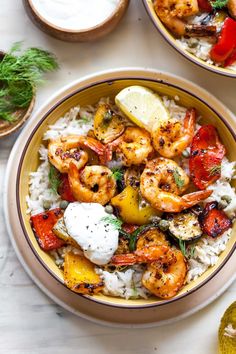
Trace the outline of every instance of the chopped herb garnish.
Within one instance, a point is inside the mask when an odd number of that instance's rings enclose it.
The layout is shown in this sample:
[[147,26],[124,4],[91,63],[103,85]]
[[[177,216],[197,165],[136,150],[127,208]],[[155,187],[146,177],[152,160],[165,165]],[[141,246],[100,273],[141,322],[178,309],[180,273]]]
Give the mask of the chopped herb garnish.
[[106,216],[102,218],[101,217],[101,221],[108,224],[112,226],[114,230],[116,230],[120,231],[121,227],[123,223],[123,221],[118,218],[113,217],[115,216],[109,215],[107,216]]
[[219,9],[221,9],[227,5],[228,1],[229,0],[216,0],[214,1],[210,1],[211,5],[214,10]]
[[48,176],[49,178],[50,187],[55,194],[58,194],[58,187],[59,187],[61,182],[60,177],[60,172],[52,165],[50,165],[49,174]]
[[181,180],[181,176],[177,168],[176,168],[173,173],[173,174],[175,181],[175,182],[178,187],[178,188],[182,188],[184,185],[185,182],[182,178]]
[[192,258],[194,257],[195,251],[195,247],[193,244],[190,248],[189,253],[189,257]]
[[185,258],[187,254],[186,251],[186,245],[185,241],[184,241],[180,239],[179,240],[179,246],[181,251]]
[[117,168],[110,169],[112,170],[112,177],[114,177],[117,182],[121,182],[123,177],[123,171],[121,169]]
[[5,54],[3,58],[0,62],[0,119],[6,120],[10,122],[14,121],[18,117],[13,113],[20,109],[24,109],[28,107],[34,95],[35,86],[43,82],[42,77],[43,73],[55,70],[58,66],[55,56],[49,52],[38,48],[30,48],[19,54],[21,47],[21,43],[15,43],[9,52]]
[[81,116],[83,117],[80,117],[79,122],[82,123],[86,123],[90,122],[90,121],[89,117],[85,116]]
[[131,235],[130,233],[129,240],[129,248],[132,253],[133,250],[134,252],[136,248],[136,244],[137,242],[138,236],[140,233],[141,232],[146,228],[147,228],[147,225],[142,225],[144,226],[141,226],[135,230]]
[[221,171],[221,165],[217,165],[213,166],[213,167],[209,169],[209,175],[212,176],[219,175]]

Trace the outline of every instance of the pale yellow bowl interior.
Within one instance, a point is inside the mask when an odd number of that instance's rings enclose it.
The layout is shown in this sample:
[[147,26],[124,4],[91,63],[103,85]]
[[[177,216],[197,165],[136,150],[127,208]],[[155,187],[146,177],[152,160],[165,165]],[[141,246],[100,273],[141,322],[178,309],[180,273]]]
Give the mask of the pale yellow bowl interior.
[[152,19],[154,23],[154,24],[164,36],[173,47],[177,48],[177,50],[183,53],[189,59],[193,62],[194,62],[212,71],[225,75],[233,77],[236,77],[236,73],[234,70],[226,68],[220,67],[210,64],[203,60],[197,57],[186,50],[184,50],[170,31],[165,27],[156,14],[153,4],[153,0],[144,0],[149,10]]
[[[98,102],[100,98],[108,96],[112,98],[123,88],[132,85],[142,85],[148,87],[162,95],[167,95],[171,97],[178,95],[180,99],[179,103],[184,106],[189,107],[195,107],[201,116],[203,117],[201,123],[210,123],[217,127],[220,136],[228,151],[227,155],[230,160],[236,160],[236,155],[235,140],[226,126],[216,114],[205,104],[190,94],[179,89],[165,84],[146,80],[130,79],[116,80],[111,84],[105,83],[101,83],[83,90],[74,94],[52,110],[37,128],[30,141],[26,150],[22,163],[20,175],[19,186],[20,210],[22,215],[24,227],[28,236],[29,241],[38,257],[44,265],[56,277],[63,283],[63,275],[49,255],[40,249],[34,235],[29,222],[29,215],[27,212],[26,198],[28,191],[29,173],[36,170],[39,164],[38,153],[39,147],[42,142],[42,138],[49,125],[54,123],[74,106],[79,105],[83,106],[89,104],[94,104]],[[225,250],[220,256],[218,263],[207,271],[195,281],[184,287],[178,295],[182,295],[186,293],[206,281],[221,265],[229,254],[232,249],[235,242],[235,232],[234,232]],[[93,299],[113,305],[122,306],[142,306],[164,302],[156,298],[132,300],[128,300],[100,295],[96,295]]]

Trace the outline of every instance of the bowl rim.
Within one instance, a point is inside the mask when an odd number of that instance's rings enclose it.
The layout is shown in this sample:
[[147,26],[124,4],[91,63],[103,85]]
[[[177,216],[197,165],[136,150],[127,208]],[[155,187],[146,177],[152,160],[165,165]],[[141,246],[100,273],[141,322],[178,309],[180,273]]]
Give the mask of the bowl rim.
[[[189,84],[192,88],[196,87],[219,103],[221,107],[234,117],[233,113],[228,110],[219,100],[197,85],[189,81],[178,76],[153,69],[132,68],[124,68],[107,70],[86,76],[65,86],[58,92],[48,99],[48,100],[35,114],[35,121],[38,116],[42,117],[36,121],[36,125],[32,119],[30,133],[27,137],[22,150],[17,169],[16,190],[16,199],[17,213],[24,236],[34,255],[47,272],[58,282],[67,288],[64,282],[54,274],[45,262],[41,259],[31,242],[30,238],[24,225],[24,218],[21,212],[21,207],[19,194],[20,186],[20,177],[22,170],[22,166],[25,155],[31,140],[43,121],[47,119],[48,115],[52,113],[55,109],[68,99],[78,93],[91,87],[94,87],[103,83],[111,84],[115,81],[131,79],[158,82],[165,85],[177,88],[200,101],[212,110],[226,126],[235,141],[236,141],[236,134],[226,119],[202,98],[199,97],[185,88],[169,82],[168,80],[172,80],[176,79],[184,85],[184,83]],[[91,296],[79,294],[77,293],[78,296],[86,297],[88,300],[93,301],[99,304],[113,307],[131,309],[140,309],[167,305],[187,296],[193,293],[202,287],[220,271],[233,254],[236,249],[236,241],[230,251],[220,265],[202,282],[188,291],[171,299],[162,300],[153,304],[139,305],[113,304],[102,299],[100,300]],[[66,95],[62,95],[69,89],[72,91]],[[148,73],[153,74],[155,78],[148,77]],[[113,77],[107,78],[102,78],[105,74]],[[94,81],[91,83],[85,83],[89,79]],[[44,111],[46,109],[48,110],[42,115],[39,113]],[[54,101],[56,102],[49,108],[50,104]],[[167,76],[169,79],[163,79],[163,76]],[[118,77],[120,72],[123,77]],[[137,72],[136,76],[131,74]],[[63,98],[59,98],[61,94]],[[70,288],[69,290],[74,293]]]
[[165,26],[161,27],[158,23],[162,24],[157,15],[154,17],[150,10],[149,1],[150,0],[142,0],[144,6],[146,11],[154,26],[165,40],[173,48],[185,58],[187,59],[196,65],[199,66],[208,71],[210,71],[216,74],[231,78],[236,78],[236,71],[234,72],[233,70],[228,71],[222,70],[223,68],[217,66],[212,64],[207,63],[202,60],[179,46],[175,44],[175,39],[170,39],[168,35],[167,36],[168,31]]
[[119,11],[124,11],[128,5],[130,0],[119,0],[119,2],[116,7],[106,19],[98,24],[94,26],[79,30],[68,29],[63,27],[58,26],[47,20],[38,12],[37,8],[33,5],[32,0],[25,0],[25,1],[35,15],[35,16],[39,18],[40,21],[52,29],[53,29],[60,32],[61,33],[74,34],[89,34],[94,32],[102,28],[114,19]]

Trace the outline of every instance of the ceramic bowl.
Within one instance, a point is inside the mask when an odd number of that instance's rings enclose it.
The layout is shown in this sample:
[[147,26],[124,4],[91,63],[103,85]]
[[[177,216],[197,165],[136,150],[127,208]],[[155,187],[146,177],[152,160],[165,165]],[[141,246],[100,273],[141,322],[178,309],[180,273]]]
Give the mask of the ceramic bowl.
[[48,34],[56,38],[64,41],[73,42],[78,42],[91,41],[96,40],[104,36],[113,30],[118,24],[127,10],[130,0],[121,0],[116,8],[110,16],[106,20],[99,24],[93,27],[87,29],[81,30],[72,30],[59,27],[42,17],[34,6],[31,0],[23,0],[26,10],[29,16],[39,29]]
[[[46,253],[42,251],[38,245],[30,224],[30,218],[27,212],[26,196],[28,195],[28,190],[29,174],[37,169],[39,163],[38,150],[42,142],[42,138],[49,125],[54,123],[70,109],[74,106],[78,105],[96,104],[101,97],[108,96],[112,98],[122,89],[131,85],[143,85],[162,95],[166,95],[170,97],[179,96],[179,103],[184,106],[189,107],[195,107],[202,117],[202,123],[210,123],[217,127],[220,137],[228,151],[227,155],[230,160],[236,160],[236,145],[234,132],[236,128],[234,117],[219,101],[207,92],[199,87],[187,81],[169,74],[161,73],[153,70],[135,69],[122,69],[118,70],[114,70],[87,77],[72,84],[61,91],[48,102],[35,116],[31,124],[27,126],[27,137],[22,148],[20,162],[18,167],[17,176],[16,194],[17,202],[17,211],[23,233],[31,249],[39,261],[52,277],[62,284],[64,283],[62,271],[56,266],[52,258]],[[206,284],[213,277],[214,277],[232,255],[234,251],[236,238],[235,227],[232,236],[227,244],[226,249],[222,252],[216,265],[210,268],[201,276],[196,280],[185,286],[174,298],[167,300],[163,300],[153,297],[146,299],[129,300],[101,295],[92,296],[88,296],[88,298],[99,303],[114,306],[140,308],[151,306],[158,306],[165,305],[187,296]]]
[[203,60],[190,53],[184,49],[182,47],[178,42],[171,32],[167,29],[156,14],[154,8],[153,4],[153,0],[143,0],[143,3],[149,16],[153,23],[156,28],[164,38],[172,47],[189,60],[194,63],[205,69],[215,73],[234,78],[236,77],[236,71],[226,68],[215,66],[217,65],[210,64]]
[[[34,105],[35,101],[35,97],[33,97],[28,107],[28,108],[18,110],[13,113],[15,117],[15,121],[10,123],[4,120],[0,119],[0,138],[2,138],[11,134],[18,130],[27,120],[30,116],[32,112]],[[0,51],[0,61],[2,60],[4,56],[4,52]]]

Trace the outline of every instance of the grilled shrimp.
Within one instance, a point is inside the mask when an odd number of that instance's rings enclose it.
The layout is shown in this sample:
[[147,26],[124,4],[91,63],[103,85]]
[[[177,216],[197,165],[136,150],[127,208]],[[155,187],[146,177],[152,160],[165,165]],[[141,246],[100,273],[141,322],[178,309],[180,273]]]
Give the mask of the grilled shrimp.
[[85,148],[88,148],[92,150],[97,153],[102,163],[104,157],[105,149],[104,145],[95,139],[89,137],[72,135],[65,137],[60,137],[56,139],[50,141],[48,147],[48,156],[51,163],[53,165],[62,173],[68,173],[69,167],[70,162],[73,162],[78,169],[84,167],[88,160],[89,156]]
[[115,255],[111,258],[111,262],[113,265],[120,266],[131,265],[139,263],[144,263],[159,262],[169,264],[175,262],[175,257],[170,247],[166,245],[162,244],[158,244],[160,245],[154,245],[146,246],[133,252],[134,253],[120,254]]
[[[117,139],[110,144],[109,149],[116,152],[117,158],[122,160],[122,161],[125,166],[138,165],[146,162],[150,154],[154,151],[151,142],[151,138],[148,132],[142,128],[136,127],[127,127],[124,133]],[[112,156],[110,151],[110,158]]]
[[190,144],[193,138],[196,119],[196,109],[189,109],[186,113],[183,126],[178,120],[172,118],[162,121],[157,121],[154,126],[151,133],[153,145],[156,151],[161,155],[168,158],[172,158],[176,156],[181,154]]
[[160,19],[168,28],[171,32],[180,37],[185,35],[188,36],[201,36],[203,37],[216,35],[217,27],[213,25],[205,25],[187,24],[186,17],[195,15],[199,12],[198,1],[196,0],[155,0],[154,4],[154,8],[157,14]]
[[155,209],[165,212],[180,212],[185,209],[189,208],[207,198],[213,192],[209,190],[200,191],[180,196],[187,188],[189,183],[189,178],[182,168],[181,169],[175,161],[164,158],[156,158],[148,162],[141,176],[140,182],[140,189],[143,196],[151,205]]
[[184,20],[185,17],[196,15],[199,11],[198,2],[197,0],[155,0],[154,4],[154,8],[161,21],[174,33],[179,36],[183,36],[185,33],[185,28],[186,24]]
[[230,15],[235,19],[236,19],[236,0],[228,0],[227,5]]
[[181,251],[173,249],[172,250],[175,256],[175,261],[167,264],[158,262],[153,262],[147,265],[147,268],[143,275],[142,280],[143,286],[156,296],[164,299],[168,299],[176,295],[183,286],[184,285],[187,272],[187,263]]
[[75,199],[81,202],[94,203],[99,203],[103,205],[107,204],[110,200],[116,193],[116,181],[112,174],[112,171],[108,168],[104,166],[87,166],[81,171],[78,170],[76,165],[71,161],[69,168],[68,176],[70,185],[73,195]]

